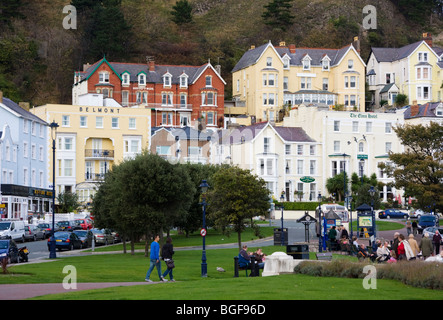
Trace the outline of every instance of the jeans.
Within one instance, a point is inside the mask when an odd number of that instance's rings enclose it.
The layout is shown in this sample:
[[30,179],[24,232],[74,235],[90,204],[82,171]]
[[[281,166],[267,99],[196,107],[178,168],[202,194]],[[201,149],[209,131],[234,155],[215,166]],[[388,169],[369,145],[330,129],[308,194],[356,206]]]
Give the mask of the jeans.
[[173,280],[173,269],[171,269],[166,266],[167,269],[166,270],[163,274],[163,278],[167,277],[165,276],[169,274],[170,280]]
[[146,275],[146,279],[149,279],[151,273],[155,266],[157,269],[158,274],[160,281],[162,278],[161,269],[161,265],[160,260],[152,259],[150,259],[150,266],[148,270]]

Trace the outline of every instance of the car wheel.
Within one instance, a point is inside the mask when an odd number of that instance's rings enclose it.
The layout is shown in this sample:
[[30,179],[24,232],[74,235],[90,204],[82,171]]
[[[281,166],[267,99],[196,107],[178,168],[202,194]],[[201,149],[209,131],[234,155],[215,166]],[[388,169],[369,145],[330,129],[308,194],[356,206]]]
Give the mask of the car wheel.
[[404,215],[403,217],[404,219],[408,219],[408,215]]
[[387,215],[386,218],[389,219],[391,218],[390,215]]

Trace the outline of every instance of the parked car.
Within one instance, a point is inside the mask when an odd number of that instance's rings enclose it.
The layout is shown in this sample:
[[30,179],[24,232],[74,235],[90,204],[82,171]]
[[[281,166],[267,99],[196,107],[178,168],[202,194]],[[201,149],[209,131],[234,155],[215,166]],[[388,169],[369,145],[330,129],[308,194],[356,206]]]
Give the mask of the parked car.
[[45,232],[46,234],[46,230],[42,229],[35,225],[30,225],[31,230],[35,236],[35,239],[45,239],[46,237]]
[[7,258],[9,263],[18,263],[19,261],[18,253],[18,249],[16,244],[14,240],[10,239],[6,240],[0,240],[0,259]]
[[113,244],[114,242],[114,237],[109,229],[94,229],[96,228],[90,230],[94,233],[94,239],[96,244],[105,244],[103,245]]
[[438,225],[438,217],[434,215],[422,215],[419,219],[417,225],[417,230],[419,233],[419,234],[423,232],[423,230],[429,227],[439,226]]
[[92,245],[93,237],[94,237],[93,233],[89,230],[74,230],[73,233],[77,235],[80,239],[82,243],[82,248],[87,248],[91,246]]
[[409,218],[409,214],[406,212],[401,211],[398,209],[385,209],[387,210],[383,210],[378,213],[380,219],[388,218],[386,219],[395,218],[400,218],[407,219]]
[[[65,249],[69,250],[76,249],[80,249],[82,245],[82,243],[80,239],[75,233],[66,231],[59,231],[54,233],[55,243],[56,243],[56,247],[58,250]],[[52,235],[48,240],[48,249],[50,252],[50,243],[52,240]]]
[[32,241],[30,240],[34,241],[36,240],[36,236],[34,232],[32,231],[31,226],[27,225],[26,224],[24,228],[25,232],[25,235],[24,233],[25,240]]
[[443,245],[443,227],[437,227],[433,226],[435,227],[429,227],[424,229],[423,232],[423,237],[425,232],[426,234],[426,231],[429,235],[429,237],[432,241],[433,234],[434,235],[436,230],[439,230],[439,232],[442,236],[441,245]]
[[37,228],[44,232],[45,238],[48,238],[51,234],[51,225],[48,223],[39,223],[37,226]]
[[14,220],[7,220],[5,221],[0,221],[0,239],[12,239],[16,241],[20,241],[23,242],[25,241],[25,237],[24,233],[25,233],[24,227],[25,227],[24,221]]
[[86,219],[77,219],[76,218],[75,223],[80,226],[82,230],[87,230],[92,229],[92,221],[90,219],[84,218]]
[[55,225],[57,225],[55,229],[57,231],[71,231],[75,230],[80,229],[80,225],[79,227],[74,221],[60,221]]

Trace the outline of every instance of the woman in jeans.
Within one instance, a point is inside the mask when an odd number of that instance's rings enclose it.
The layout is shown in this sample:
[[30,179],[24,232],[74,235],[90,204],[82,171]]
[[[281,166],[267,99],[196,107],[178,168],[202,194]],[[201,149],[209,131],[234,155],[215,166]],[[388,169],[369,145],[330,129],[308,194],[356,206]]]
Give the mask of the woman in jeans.
[[172,242],[172,238],[168,237],[165,244],[163,245],[162,250],[162,256],[166,264],[167,269],[166,270],[163,274],[163,278],[166,277],[167,273],[168,275],[169,273],[170,281],[174,282],[175,281],[173,278],[173,269],[168,267],[167,261],[172,260],[172,257],[174,253]]

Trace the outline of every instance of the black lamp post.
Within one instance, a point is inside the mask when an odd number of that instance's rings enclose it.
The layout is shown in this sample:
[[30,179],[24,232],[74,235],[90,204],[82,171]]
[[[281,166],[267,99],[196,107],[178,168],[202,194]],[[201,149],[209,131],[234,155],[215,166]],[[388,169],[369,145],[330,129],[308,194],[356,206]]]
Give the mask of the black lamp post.
[[56,257],[56,249],[54,233],[55,233],[55,160],[56,140],[55,142],[56,136],[56,131],[59,126],[55,121],[54,119],[53,121],[50,125],[51,131],[52,144],[53,158],[52,178],[53,182],[52,183],[52,227],[51,234],[50,249],[50,253],[49,258],[51,259],[55,259]]
[[206,223],[205,219],[206,213],[206,193],[209,187],[209,186],[206,180],[202,180],[202,182],[199,187],[201,188],[202,197],[202,201],[203,219],[203,226],[201,232],[201,233],[203,240],[202,255],[201,272],[201,276],[203,277],[207,277],[207,267],[206,256],[205,245],[206,227]]
[[281,195],[280,201],[281,203],[281,244],[282,246],[285,245],[284,228],[284,217],[283,215],[284,207],[283,203],[285,199],[285,195],[284,190]]
[[322,250],[322,218],[321,203],[322,197],[320,192],[318,195],[318,201],[319,203],[318,208],[319,216],[318,220],[319,226],[319,251],[321,254]]
[[373,207],[374,205],[374,200],[375,190],[373,186],[370,186],[369,193],[371,197],[371,209],[372,225],[374,238],[376,237],[376,233],[375,218]]

